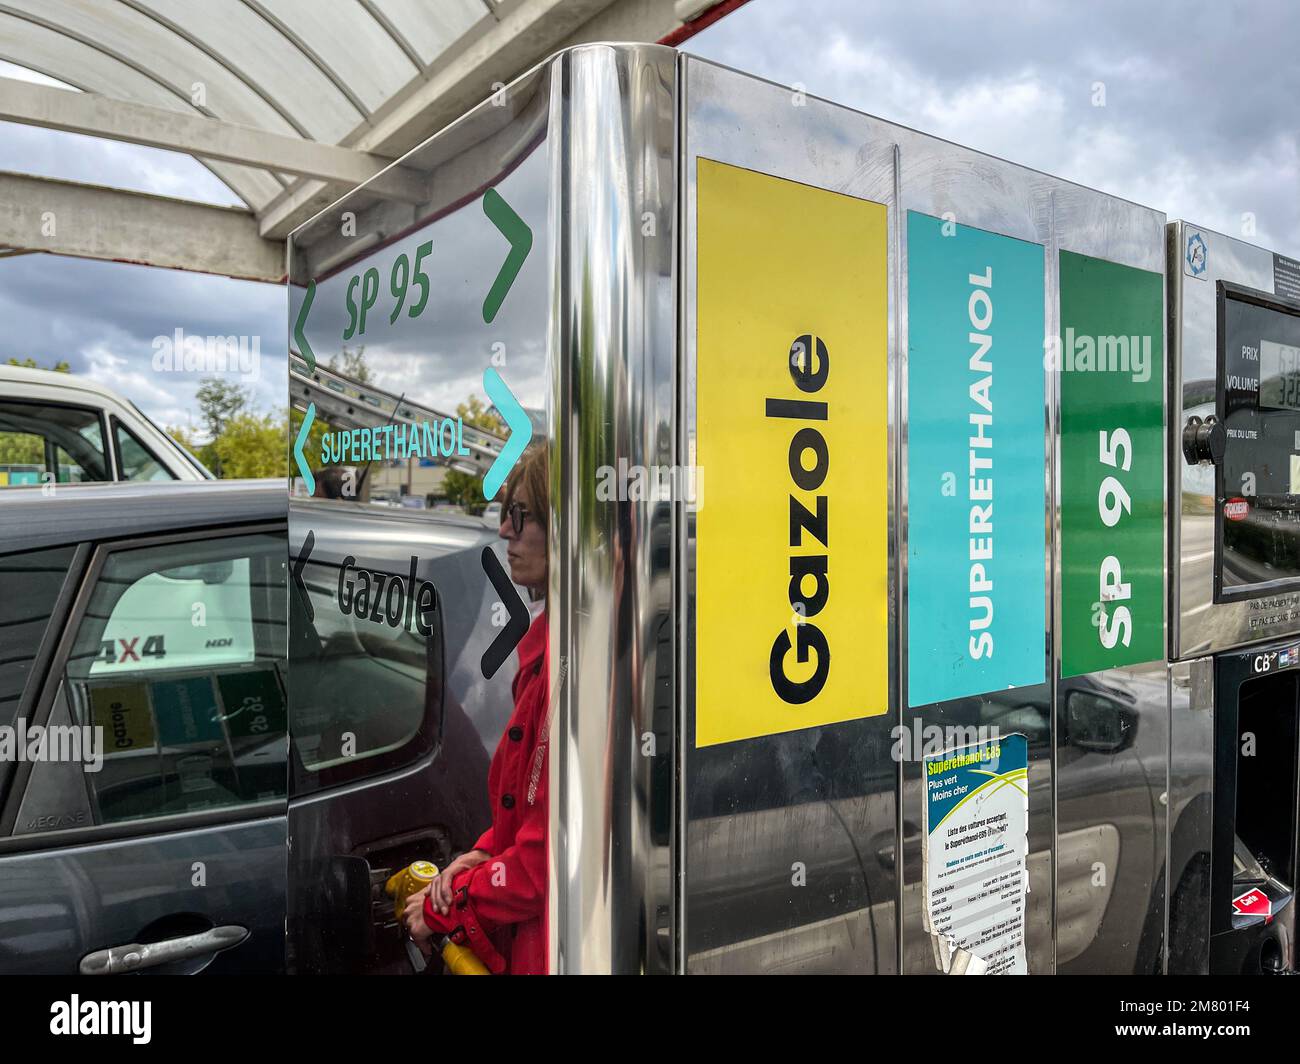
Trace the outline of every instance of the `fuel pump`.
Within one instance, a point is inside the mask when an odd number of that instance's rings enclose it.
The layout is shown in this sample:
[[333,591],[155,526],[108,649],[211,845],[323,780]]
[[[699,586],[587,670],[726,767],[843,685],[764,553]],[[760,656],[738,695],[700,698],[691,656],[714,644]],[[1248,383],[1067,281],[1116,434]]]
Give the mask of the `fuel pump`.
[[[487,764],[513,703],[511,659],[528,611],[500,574],[500,511],[485,525],[457,507],[501,505],[498,479],[528,446],[549,448],[547,647],[556,721],[547,760],[549,972],[1268,972],[1294,969],[1300,647],[1300,263],[1118,198],[838,106],[658,45],[590,44],[561,51],[400,160],[423,180],[429,200],[402,204],[364,185],[290,236],[292,402],[303,414],[295,459],[306,491],[289,512],[297,588],[316,603],[294,619],[293,927],[302,968],[335,966],[329,884],[351,899],[418,856],[467,849],[488,825]],[[481,480],[482,493],[415,518],[332,492],[354,462],[384,463],[373,472],[398,493],[413,460]],[[412,371],[388,392],[342,376],[315,358],[360,334]],[[990,776],[1001,781],[996,806],[962,801]],[[356,704],[382,704],[382,722],[357,736]],[[708,494],[659,489],[708,473]],[[307,454],[312,417],[330,426],[317,453]]]
[[1216,664],[1217,709],[1213,854],[1211,880],[1210,970],[1215,974],[1294,972],[1297,784],[1297,725],[1300,690],[1300,641],[1220,656]]
[[1170,327],[1174,374],[1172,429],[1180,435],[1173,448],[1173,557],[1182,563],[1171,577],[1172,653],[1208,695],[1199,709],[1212,719],[1212,765],[1197,759],[1192,726],[1176,717],[1171,721],[1170,779],[1174,789],[1203,791],[1211,813],[1199,842],[1208,856],[1199,886],[1171,903],[1171,928],[1203,906],[1209,972],[1224,973],[1289,973],[1296,967],[1295,902],[1300,785],[1300,539],[1300,262],[1182,221],[1168,230]]

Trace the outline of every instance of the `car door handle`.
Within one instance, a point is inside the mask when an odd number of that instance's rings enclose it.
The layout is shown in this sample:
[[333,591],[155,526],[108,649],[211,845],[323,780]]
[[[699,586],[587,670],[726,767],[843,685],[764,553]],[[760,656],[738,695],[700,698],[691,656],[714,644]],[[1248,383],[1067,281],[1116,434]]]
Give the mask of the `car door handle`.
[[125,973],[216,952],[237,945],[246,939],[250,933],[246,928],[234,925],[213,928],[201,933],[168,939],[156,943],[123,945],[93,952],[82,958],[79,968],[81,975],[104,975]]

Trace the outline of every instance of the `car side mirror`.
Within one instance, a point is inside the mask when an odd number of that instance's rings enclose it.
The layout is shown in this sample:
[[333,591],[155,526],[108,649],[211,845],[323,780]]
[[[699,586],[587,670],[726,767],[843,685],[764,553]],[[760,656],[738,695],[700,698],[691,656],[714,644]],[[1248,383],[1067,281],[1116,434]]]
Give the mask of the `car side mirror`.
[[1112,699],[1086,690],[1070,690],[1066,698],[1066,724],[1068,744],[1088,751],[1102,753],[1116,753],[1132,745],[1137,729],[1137,713]]

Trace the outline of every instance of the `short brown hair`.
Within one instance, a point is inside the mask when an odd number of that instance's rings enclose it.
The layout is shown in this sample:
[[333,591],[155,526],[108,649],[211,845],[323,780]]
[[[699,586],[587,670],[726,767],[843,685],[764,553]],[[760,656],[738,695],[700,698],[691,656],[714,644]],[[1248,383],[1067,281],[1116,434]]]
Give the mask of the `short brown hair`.
[[549,509],[548,451],[545,443],[530,446],[517,463],[506,480],[503,510],[508,509],[517,496],[522,496],[522,500],[545,533],[549,525],[547,516]]

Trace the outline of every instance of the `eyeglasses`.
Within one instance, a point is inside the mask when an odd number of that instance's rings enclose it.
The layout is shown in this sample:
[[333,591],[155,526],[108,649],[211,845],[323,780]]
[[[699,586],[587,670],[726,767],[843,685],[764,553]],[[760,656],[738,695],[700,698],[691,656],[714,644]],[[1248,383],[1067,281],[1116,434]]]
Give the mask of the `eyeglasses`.
[[517,501],[511,503],[506,512],[509,517],[512,529],[516,535],[522,534],[524,523],[527,517],[531,516],[531,512],[519,502]]

